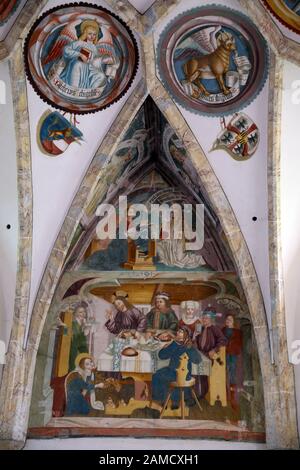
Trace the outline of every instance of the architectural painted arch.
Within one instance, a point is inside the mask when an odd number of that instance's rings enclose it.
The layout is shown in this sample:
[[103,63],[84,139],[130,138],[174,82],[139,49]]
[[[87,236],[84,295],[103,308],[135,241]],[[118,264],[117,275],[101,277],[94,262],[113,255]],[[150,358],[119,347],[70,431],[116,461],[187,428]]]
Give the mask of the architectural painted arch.
[[18,378],[11,387],[7,387],[7,391],[4,397],[4,417],[2,425],[4,439],[13,440],[18,445],[26,440],[27,425],[36,355],[48,309],[59,281],[68,248],[84,209],[92,197],[94,188],[104,172],[103,163],[109,159],[146,96],[148,92],[170,124],[182,140],[198,173],[212,205],[223,227],[247,299],[258,348],[263,378],[265,403],[267,440],[270,447],[297,447],[297,437],[295,403],[293,392],[292,368],[288,363],[286,351],[282,351],[284,366],[284,374],[278,375],[276,366],[272,364],[268,329],[263,301],[259,284],[252,260],[244,238],[230,205],[201,147],[193,135],[182,115],[156,77],[152,38],[147,36],[144,40],[144,50],[152,60],[147,61],[146,82],[142,81],[128,99],[92,161],[70,208],[50,256],[37,296],[31,320],[27,343],[20,356],[20,360],[14,363],[14,354],[8,355],[7,363],[2,385],[2,390],[8,385],[12,375]]

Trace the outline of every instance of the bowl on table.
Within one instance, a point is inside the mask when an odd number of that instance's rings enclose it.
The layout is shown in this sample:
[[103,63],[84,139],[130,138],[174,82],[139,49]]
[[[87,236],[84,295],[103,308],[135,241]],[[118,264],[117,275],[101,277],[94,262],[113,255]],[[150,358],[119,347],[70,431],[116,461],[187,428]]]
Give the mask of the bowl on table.
[[138,355],[138,351],[135,349],[131,347],[128,347],[124,348],[121,354],[124,356],[129,357],[134,357]]
[[169,333],[163,332],[156,335],[155,339],[156,339],[162,342],[170,342],[173,338],[173,336]]

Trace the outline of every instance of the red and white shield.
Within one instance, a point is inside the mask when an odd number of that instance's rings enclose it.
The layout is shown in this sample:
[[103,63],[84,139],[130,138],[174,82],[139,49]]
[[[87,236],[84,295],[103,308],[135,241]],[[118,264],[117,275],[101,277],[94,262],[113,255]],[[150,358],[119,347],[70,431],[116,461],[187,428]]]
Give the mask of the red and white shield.
[[223,149],[229,152],[233,158],[239,161],[243,161],[248,159],[254,155],[258,147],[260,139],[260,133],[258,127],[250,117],[244,113],[236,113],[234,116],[222,130],[218,135],[213,145],[212,150]]

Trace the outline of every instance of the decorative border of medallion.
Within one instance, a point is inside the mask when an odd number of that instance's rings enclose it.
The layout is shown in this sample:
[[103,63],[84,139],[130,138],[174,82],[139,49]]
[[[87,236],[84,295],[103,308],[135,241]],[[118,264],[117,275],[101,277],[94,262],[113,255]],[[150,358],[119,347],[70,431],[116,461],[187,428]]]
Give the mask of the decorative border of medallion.
[[[160,36],[157,48],[157,67],[163,84],[177,102],[187,110],[207,116],[223,116],[232,114],[246,107],[256,98],[263,88],[268,76],[269,62],[269,50],[266,41],[253,23],[243,14],[230,8],[214,4],[191,9],[175,17],[164,30]],[[221,62],[221,72],[218,77],[213,70],[214,64],[223,55]]]
[[299,6],[299,15],[295,12],[290,8],[289,8],[287,4],[280,0],[261,0],[265,6],[272,14],[281,24],[297,34],[300,34],[300,3]]
[[[134,35],[123,20],[109,10],[94,4],[79,2],[59,6],[47,11],[38,18],[32,27],[25,41],[24,55],[26,74],[35,91],[43,101],[58,109],[75,114],[82,114],[93,113],[104,109],[116,102],[126,93],[132,83],[137,71],[139,60],[138,48]],[[93,40],[87,37],[90,34],[94,35]]]

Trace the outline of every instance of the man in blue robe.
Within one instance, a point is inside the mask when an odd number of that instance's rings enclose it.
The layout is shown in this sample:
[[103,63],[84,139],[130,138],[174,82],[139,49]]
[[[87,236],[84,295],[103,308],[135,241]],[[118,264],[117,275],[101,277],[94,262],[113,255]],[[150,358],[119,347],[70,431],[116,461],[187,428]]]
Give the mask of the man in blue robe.
[[[180,366],[180,358],[185,352],[188,356],[188,371],[186,379],[187,381],[191,379],[192,363],[196,364],[200,363],[201,358],[197,350],[193,347],[190,335],[190,330],[186,327],[182,327],[177,332],[175,340],[159,352],[159,358],[163,360],[170,359],[169,366],[158,370],[153,376],[152,381],[152,396],[153,400],[163,405],[168,395],[170,383],[176,381],[177,375],[176,369]],[[175,388],[171,395],[172,403],[171,409],[178,409],[179,405],[180,395],[179,388]],[[185,403],[189,406],[195,406],[195,401],[191,395],[191,389],[186,387],[184,391]]]

